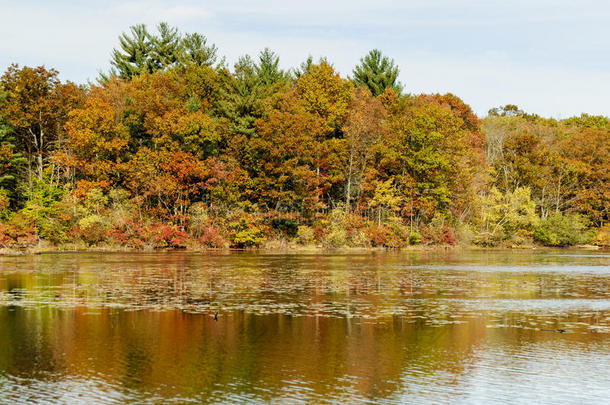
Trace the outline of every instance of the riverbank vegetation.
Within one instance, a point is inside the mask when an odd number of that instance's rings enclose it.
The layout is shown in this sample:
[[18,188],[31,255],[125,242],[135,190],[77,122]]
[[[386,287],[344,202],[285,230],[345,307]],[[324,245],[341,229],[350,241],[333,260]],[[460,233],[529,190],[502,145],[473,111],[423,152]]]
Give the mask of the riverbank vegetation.
[[457,244],[491,246],[610,244],[609,210],[610,120],[604,116],[583,115],[560,120],[529,114],[512,105],[493,109],[480,120],[462,100],[453,94],[409,94],[408,87],[398,82],[398,69],[393,61],[375,49],[365,56],[349,77],[341,77],[329,60],[308,58],[297,69],[280,70],[278,55],[266,48],[257,57],[243,56],[230,68],[201,34],[184,34],[164,23],[153,34],[141,24],[120,37],[111,61],[113,68],[95,83],[79,84],[60,81],[58,72],[50,68],[10,66],[0,78],[0,246],[7,248],[24,248],[44,242],[57,246],[150,248],[169,247],[210,248],[280,246],[296,244],[330,247],[359,246],[401,247],[414,244]]

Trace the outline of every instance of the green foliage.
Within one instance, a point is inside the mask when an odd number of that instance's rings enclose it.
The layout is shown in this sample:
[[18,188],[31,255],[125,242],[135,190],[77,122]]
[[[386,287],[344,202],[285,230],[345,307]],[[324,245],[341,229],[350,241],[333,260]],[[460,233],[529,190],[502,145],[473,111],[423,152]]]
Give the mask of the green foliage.
[[592,238],[592,233],[587,231],[586,220],[581,215],[575,214],[569,214],[555,213],[546,219],[542,220],[538,226],[534,229],[534,239],[542,244],[546,246],[570,246],[589,242]]
[[266,48],[259,53],[259,62],[255,67],[255,71],[259,82],[264,86],[269,86],[285,80],[286,75],[279,67],[279,56],[268,48]]
[[572,127],[593,128],[603,129],[610,130],[610,118],[605,116],[597,115],[591,115],[584,113],[579,116],[568,118],[561,121],[567,125]]
[[393,60],[383,55],[381,51],[377,49],[372,49],[365,57],[360,59],[360,64],[354,68],[352,80],[356,86],[366,86],[375,97],[383,93],[388,88],[392,89],[395,93],[400,95],[403,87],[398,80],[399,69],[395,64]]
[[250,57],[246,55],[240,58],[234,67],[234,74],[225,78],[222,90],[222,95],[219,107],[221,114],[230,120],[232,126],[232,130],[236,133],[254,137],[256,134],[254,123],[258,118],[262,117],[264,106],[263,88],[254,63]]
[[233,246],[238,248],[255,247],[260,246],[265,240],[265,234],[257,219],[253,215],[246,213],[242,213],[237,219],[229,224],[231,231],[231,235],[230,240]]
[[0,185],[12,194],[15,190],[18,173],[23,167],[27,161],[23,155],[15,150],[17,147],[13,129],[2,117],[2,111],[7,101],[7,92],[0,93]]
[[[158,35],[154,35],[149,32],[145,24],[141,24],[132,26],[129,33],[122,33],[119,37],[119,43],[120,49],[114,49],[112,54],[111,63],[114,69],[111,73],[127,79],[146,73],[151,73],[175,67],[202,66],[209,66],[217,61],[217,49],[214,44],[208,45],[206,37],[197,33],[189,33],[182,35],[177,29],[163,22],[157,26]],[[102,75],[103,82],[107,82],[108,76]]]
[[301,226],[298,226],[296,238],[297,242],[304,245],[308,245],[314,243],[315,241],[315,233],[314,229],[308,226],[304,225],[299,225]]
[[415,231],[409,235],[409,244],[415,245],[417,244],[421,244],[423,239],[421,234],[419,232]]
[[111,64],[116,70],[115,72],[122,77],[129,78],[147,72],[153,72],[158,69],[151,55],[153,50],[153,43],[152,38],[144,23],[130,27],[130,35],[123,33],[119,36],[120,50],[114,49],[112,55]]
[[504,240],[510,240],[520,231],[531,231],[538,225],[539,219],[536,213],[535,204],[531,199],[530,188],[517,188],[514,192],[503,194],[494,187],[492,187],[488,194],[481,198],[480,205],[481,203],[480,233],[474,241],[482,245],[494,245]]
[[187,66],[191,65],[200,66],[210,66],[217,62],[218,57],[217,54],[218,51],[216,45],[212,44],[208,46],[206,37],[198,33],[186,33],[182,40],[182,53],[180,54],[179,61],[182,65]]
[[63,209],[62,199],[65,194],[64,188],[50,182],[48,175],[42,180],[34,179],[32,188],[28,192],[28,199],[23,210],[24,216],[35,224],[40,237],[53,243],[64,243],[67,239],[67,233],[70,228],[69,217]]
[[609,247],[610,245],[610,224],[605,224],[604,226],[598,229],[595,236],[593,240],[593,243],[598,246],[605,247]]

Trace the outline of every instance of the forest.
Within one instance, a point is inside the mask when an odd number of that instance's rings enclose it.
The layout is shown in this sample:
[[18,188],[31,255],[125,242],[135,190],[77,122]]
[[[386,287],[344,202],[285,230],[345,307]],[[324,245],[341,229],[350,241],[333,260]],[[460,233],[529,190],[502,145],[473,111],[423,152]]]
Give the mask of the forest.
[[216,46],[199,33],[183,33],[163,22],[153,30],[139,24],[122,34],[112,54],[110,71],[100,73],[96,83],[79,84],[60,80],[58,71],[45,67],[9,66],[0,79],[0,246],[4,249],[52,248],[209,249],[314,246],[329,248],[354,247],[402,248],[411,245],[454,245],[492,247],[610,245],[610,118],[585,114],[561,120],[541,117],[510,105],[491,109],[486,117],[480,119],[463,100],[452,94],[410,94],[398,80],[399,70],[393,60],[376,49],[364,56],[348,77],[341,77],[329,59],[308,57],[299,67],[282,71],[278,55],[267,47],[254,57],[246,55],[229,67]]

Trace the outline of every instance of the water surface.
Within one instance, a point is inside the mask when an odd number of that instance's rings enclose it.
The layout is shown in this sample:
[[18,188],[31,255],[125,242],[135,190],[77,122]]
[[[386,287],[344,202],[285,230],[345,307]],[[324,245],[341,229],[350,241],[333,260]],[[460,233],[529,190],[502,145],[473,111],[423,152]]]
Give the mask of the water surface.
[[0,403],[170,403],[543,403],[606,403],[610,395],[610,255],[602,252],[562,251],[471,252],[438,251],[332,254],[261,254],[249,253],[207,254],[183,253],[59,254],[0,258]]

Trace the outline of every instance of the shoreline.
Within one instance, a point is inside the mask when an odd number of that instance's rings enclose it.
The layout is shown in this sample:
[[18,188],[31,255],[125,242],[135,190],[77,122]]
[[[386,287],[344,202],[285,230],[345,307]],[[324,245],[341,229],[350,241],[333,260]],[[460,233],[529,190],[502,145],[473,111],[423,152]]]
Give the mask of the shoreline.
[[168,253],[175,252],[198,253],[235,253],[239,252],[262,253],[267,253],[271,252],[304,254],[319,253],[363,253],[386,252],[415,252],[438,251],[529,251],[538,250],[542,251],[555,250],[568,250],[599,251],[610,250],[610,248],[596,245],[580,245],[560,247],[544,246],[504,246],[486,247],[474,245],[411,245],[399,248],[375,247],[327,247],[320,245],[294,245],[282,246],[272,245],[255,248],[205,248],[188,246],[183,248],[157,248],[153,247],[135,248],[124,246],[99,246],[87,247],[72,245],[62,245],[58,246],[41,243],[35,246],[24,248],[0,248],[0,256],[17,256],[51,254],[78,253]]

